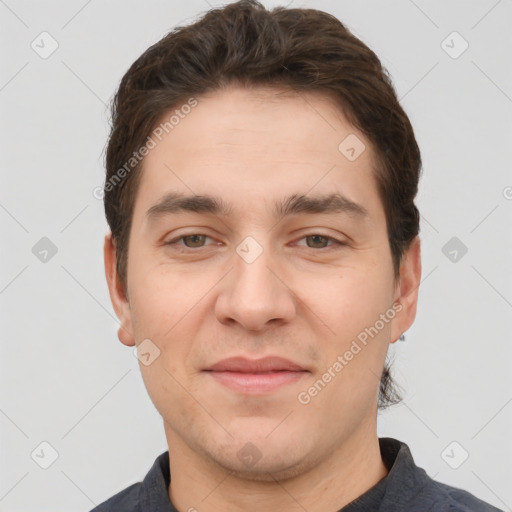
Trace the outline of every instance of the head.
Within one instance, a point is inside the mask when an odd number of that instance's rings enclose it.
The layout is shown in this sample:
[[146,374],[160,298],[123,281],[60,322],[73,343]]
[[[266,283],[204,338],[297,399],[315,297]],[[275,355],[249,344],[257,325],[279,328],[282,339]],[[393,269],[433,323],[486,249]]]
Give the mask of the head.
[[[147,390],[165,422],[168,438],[181,439],[189,448],[223,466],[257,475],[259,468],[246,468],[237,454],[250,444],[265,450],[265,471],[297,471],[374,422],[378,404],[381,408],[397,400],[386,359],[387,349],[414,322],[420,273],[419,216],[415,203],[421,166],[420,154],[409,119],[399,104],[390,79],[376,55],[331,15],[315,10],[279,8],[269,11],[255,1],[242,1],[211,11],[190,26],[178,27],[140,56],[123,77],[112,105],[112,128],[106,153],[105,212],[112,233],[105,238],[105,264],[111,297],[121,324],[118,337],[128,346],[151,342],[152,364],[140,364]],[[286,356],[303,369],[297,379],[273,392],[254,395],[223,385],[209,371],[219,360],[232,356],[257,357]],[[293,409],[291,416],[273,432],[276,425]]]

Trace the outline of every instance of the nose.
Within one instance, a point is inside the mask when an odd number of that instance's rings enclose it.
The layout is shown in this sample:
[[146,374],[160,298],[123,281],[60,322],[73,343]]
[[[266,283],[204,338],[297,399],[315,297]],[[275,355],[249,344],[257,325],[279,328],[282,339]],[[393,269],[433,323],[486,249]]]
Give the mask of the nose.
[[237,324],[249,331],[261,331],[291,321],[296,313],[296,300],[290,286],[280,273],[277,266],[265,249],[255,260],[249,263],[237,254],[233,254],[234,268],[221,282],[222,286],[217,297],[215,312],[217,320],[226,325]]

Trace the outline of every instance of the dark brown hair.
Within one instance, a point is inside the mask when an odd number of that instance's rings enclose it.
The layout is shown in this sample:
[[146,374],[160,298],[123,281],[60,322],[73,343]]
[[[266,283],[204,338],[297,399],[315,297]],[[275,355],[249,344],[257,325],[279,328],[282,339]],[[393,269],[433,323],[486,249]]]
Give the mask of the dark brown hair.
[[[410,121],[400,105],[389,76],[375,53],[349,31],[336,17],[319,10],[281,7],[269,10],[255,0],[242,0],[210,11],[193,24],[177,27],[141,55],[124,75],[112,103],[112,126],[106,152],[106,179],[104,189],[104,203],[106,215],[116,246],[117,269],[124,291],[128,295],[127,260],[132,214],[141,174],[144,148],[163,115],[180,106],[188,105],[202,94],[220,89],[230,84],[245,86],[268,86],[293,90],[297,92],[317,92],[333,97],[350,123],[365,134],[374,149],[378,164],[375,175],[379,195],[384,207],[395,278],[398,279],[401,257],[419,231],[419,213],[414,203],[421,171],[421,156]],[[384,407],[400,400],[386,364],[379,389],[379,407]]]

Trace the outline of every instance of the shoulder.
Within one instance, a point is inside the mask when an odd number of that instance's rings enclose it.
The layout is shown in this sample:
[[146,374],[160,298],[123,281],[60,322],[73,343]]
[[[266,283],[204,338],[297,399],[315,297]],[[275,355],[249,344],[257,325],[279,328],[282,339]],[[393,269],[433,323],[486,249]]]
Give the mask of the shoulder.
[[149,510],[175,510],[169,507],[170,503],[168,493],[168,488],[170,481],[169,461],[168,450],[157,457],[148,473],[146,475],[142,482],[135,483],[122,490],[94,508],[89,512],[139,512]]
[[428,475],[424,469],[416,465],[410,450],[407,444],[392,438],[379,438],[382,457],[389,469],[383,503],[382,511],[433,512],[503,512],[497,508],[481,500],[467,491],[435,480]]
[[116,512],[121,510],[124,512],[138,512],[139,496],[139,490],[141,486],[141,483],[135,483],[126,488],[94,508],[90,512]]
[[440,512],[501,512],[499,509],[481,500],[467,491],[431,479],[427,487],[426,491],[430,496],[431,504],[429,510]]

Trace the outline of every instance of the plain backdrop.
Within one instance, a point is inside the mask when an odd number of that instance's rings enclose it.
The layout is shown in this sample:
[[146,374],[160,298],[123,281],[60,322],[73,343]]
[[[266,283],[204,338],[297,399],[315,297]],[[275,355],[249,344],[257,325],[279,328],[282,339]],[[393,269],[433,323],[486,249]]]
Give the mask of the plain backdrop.
[[[162,423],[144,388],[135,356],[117,340],[117,321],[110,303],[104,275],[102,245],[107,228],[102,203],[92,193],[104,181],[103,152],[108,132],[108,104],[124,72],[143,51],[177,25],[188,23],[218,2],[202,0],[175,1],[77,0],[46,1],[0,0],[0,144],[1,155],[0,222],[1,227],[0,292],[1,343],[0,360],[0,510],[12,512],[85,511],[144,476],[158,455],[167,449]],[[416,322],[392,351],[396,378],[405,390],[404,403],[379,415],[379,435],[395,437],[408,443],[416,462],[437,480],[461,487],[504,510],[512,508],[512,407],[510,323],[512,319],[512,66],[512,2],[505,0],[292,1],[290,7],[312,7],[331,12],[377,53],[392,77],[401,101],[413,124],[423,156],[424,170],[417,201],[421,214],[423,276]],[[264,0],[266,7],[283,4]]]

